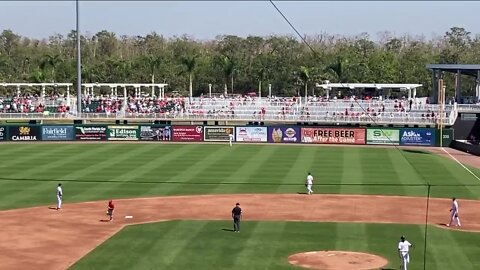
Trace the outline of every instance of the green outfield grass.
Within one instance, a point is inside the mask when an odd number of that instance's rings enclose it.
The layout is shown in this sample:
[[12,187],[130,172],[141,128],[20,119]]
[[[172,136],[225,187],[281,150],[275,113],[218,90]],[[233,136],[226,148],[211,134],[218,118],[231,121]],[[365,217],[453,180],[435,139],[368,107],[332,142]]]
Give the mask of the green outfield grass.
[[[411,252],[411,262],[408,269],[423,270],[424,226],[408,225],[399,225],[292,222],[243,222],[241,234],[229,232],[224,229],[231,229],[231,222],[213,221],[172,221],[143,225],[129,226],[76,264],[72,269],[170,269],[236,269],[240,270],[289,269],[299,269],[288,264],[288,256],[295,253],[319,250],[351,250],[376,254],[386,258],[390,261],[388,269],[398,269],[399,261],[396,248],[400,232],[404,233],[415,246]],[[480,247],[477,243],[480,239],[480,234],[444,231],[446,230],[430,227],[427,252],[426,269],[454,269],[471,270],[480,268]]]
[[[0,144],[0,210],[56,203],[55,189],[58,182],[63,183],[65,203],[117,198],[191,194],[238,193],[293,193],[304,191],[303,184],[308,171],[316,177],[316,193],[381,194],[427,196],[427,183],[434,185],[430,191],[431,197],[452,197],[478,199],[480,195],[480,182],[456,163],[446,158],[417,151],[405,151],[392,148],[365,148],[292,145],[235,145],[231,148],[225,144],[210,145],[192,144],[78,144]],[[423,269],[424,226],[406,225],[269,222],[243,222],[242,233],[236,234],[222,230],[231,228],[230,222],[196,221],[173,221],[154,224],[129,226],[76,264],[73,269],[294,269],[287,262],[287,255],[298,252],[327,249],[362,251],[379,254],[393,262],[389,267],[397,269],[396,241],[401,234],[405,234],[419,246],[412,253],[411,269]],[[428,233],[427,269],[480,269],[479,234],[449,231],[430,227]],[[480,170],[472,170],[480,174]]]
[[[455,162],[437,155],[403,151],[392,148],[369,148],[262,145],[235,145],[231,148],[227,145],[175,144],[157,144],[153,143],[134,144],[0,144],[0,210],[55,203],[55,190],[57,182],[63,182],[65,203],[115,198],[186,194],[239,193],[292,193],[304,190],[303,183],[307,172],[311,172],[316,178],[316,192],[323,193],[388,194],[426,196],[426,183],[437,185],[480,185],[480,181],[474,178]],[[453,187],[432,187],[431,196],[441,197],[480,198],[480,187],[457,186]]]

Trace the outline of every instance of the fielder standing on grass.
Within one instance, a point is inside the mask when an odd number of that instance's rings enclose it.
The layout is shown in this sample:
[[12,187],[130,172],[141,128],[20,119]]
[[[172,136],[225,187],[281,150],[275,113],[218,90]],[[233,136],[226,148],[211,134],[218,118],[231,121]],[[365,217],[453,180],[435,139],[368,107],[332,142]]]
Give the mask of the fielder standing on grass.
[[229,143],[230,147],[232,147],[232,143],[234,139],[234,136],[231,132],[229,135]]
[[312,173],[308,173],[307,180],[306,178],[305,186],[307,187],[307,191],[308,195],[314,194],[313,193],[313,192],[312,188],[314,179],[312,175],[310,174]]
[[410,242],[405,239],[405,236],[401,236],[400,242],[398,244],[398,250],[399,254],[402,264],[401,269],[406,270],[407,270],[407,266],[409,262],[409,248],[413,246]]
[[240,203],[236,203],[236,205],[232,210],[232,216],[234,224],[234,232],[240,232],[240,223],[242,214],[242,210],[240,207]]
[[460,220],[459,217],[459,208],[458,203],[455,197],[453,198],[452,199],[452,205],[450,211],[450,216],[451,214],[450,221],[447,225],[447,227],[451,226],[452,224],[452,223],[456,226],[461,226]]
[[57,199],[57,206],[56,210],[61,210],[62,203],[63,199],[63,191],[61,185],[63,184],[59,183],[57,187],[56,195]]

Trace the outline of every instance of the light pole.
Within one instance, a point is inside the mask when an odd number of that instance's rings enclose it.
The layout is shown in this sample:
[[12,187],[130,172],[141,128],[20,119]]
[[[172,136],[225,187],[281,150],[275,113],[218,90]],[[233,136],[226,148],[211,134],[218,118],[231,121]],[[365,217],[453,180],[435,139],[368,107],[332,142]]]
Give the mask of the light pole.
[[78,117],[81,117],[82,109],[82,93],[81,88],[82,84],[81,71],[81,39],[79,21],[79,0],[76,0],[76,29],[77,53],[76,57],[77,63],[77,81],[76,85],[77,95],[77,111]]

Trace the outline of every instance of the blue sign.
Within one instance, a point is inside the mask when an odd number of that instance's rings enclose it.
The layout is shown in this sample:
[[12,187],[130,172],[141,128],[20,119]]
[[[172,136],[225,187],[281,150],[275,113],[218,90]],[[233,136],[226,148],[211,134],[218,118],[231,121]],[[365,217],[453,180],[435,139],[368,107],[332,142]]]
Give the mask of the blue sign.
[[274,127],[268,127],[268,142],[277,143],[300,143],[301,141],[301,134],[300,129],[301,128],[297,127],[272,126]]
[[74,131],[73,126],[42,126],[42,140],[53,141],[65,141],[74,140]]
[[399,135],[400,139],[400,145],[427,146],[434,146],[435,144],[435,129],[421,128],[402,128]]

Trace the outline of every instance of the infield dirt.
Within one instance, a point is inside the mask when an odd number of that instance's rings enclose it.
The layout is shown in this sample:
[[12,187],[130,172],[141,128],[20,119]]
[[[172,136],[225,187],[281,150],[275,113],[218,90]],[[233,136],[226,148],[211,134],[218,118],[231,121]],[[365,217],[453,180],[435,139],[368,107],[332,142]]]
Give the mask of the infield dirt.
[[[229,220],[231,209],[236,202],[241,202],[245,220],[271,220],[294,221],[384,223],[424,224],[426,198],[416,197],[352,195],[315,195],[291,194],[232,194],[224,195],[180,196],[117,200],[114,222],[101,222],[105,217],[106,201],[66,204],[61,212],[44,207],[40,207],[0,211],[0,230],[1,269],[66,269],[96,247],[127,225],[177,219],[190,220]],[[480,231],[480,218],[477,214],[477,210],[480,206],[480,201],[462,200],[462,230]],[[441,224],[449,221],[450,199],[431,199],[428,219],[431,224]],[[201,207],[203,211],[192,214],[190,209]],[[284,206],[278,211],[269,211],[278,205]],[[128,215],[132,215],[133,219],[124,219]]]

